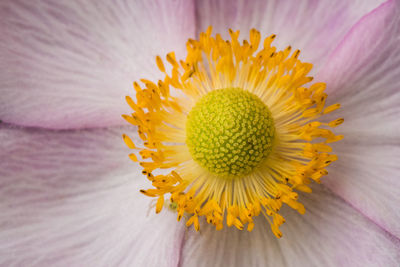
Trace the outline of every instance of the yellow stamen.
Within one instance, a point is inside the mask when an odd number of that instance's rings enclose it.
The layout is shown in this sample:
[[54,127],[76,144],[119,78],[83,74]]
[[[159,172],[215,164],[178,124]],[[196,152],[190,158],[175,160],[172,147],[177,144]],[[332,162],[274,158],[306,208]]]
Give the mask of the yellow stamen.
[[[135,81],[133,85],[136,93],[136,102],[127,96],[126,100],[134,113],[122,116],[129,123],[138,127],[138,134],[143,142],[143,148],[138,148],[128,136],[123,135],[124,142],[131,149],[140,150],[137,154],[131,153],[129,157],[143,167],[143,172],[154,188],[139,191],[148,196],[157,198],[156,213],[160,212],[164,205],[176,213],[178,222],[185,217],[187,227],[192,225],[199,232],[201,218],[219,230],[226,226],[251,231],[255,228],[254,217],[264,215],[272,231],[279,239],[282,235],[279,228],[286,220],[278,213],[284,203],[303,215],[306,209],[298,200],[299,196],[294,190],[311,193],[311,189],[308,185],[312,180],[319,183],[322,177],[328,174],[325,168],[337,159],[328,143],[340,141],[344,136],[334,134],[330,129],[343,123],[343,117],[329,122],[319,121],[322,115],[340,108],[339,103],[324,108],[327,98],[325,83],[317,83],[306,86],[313,78],[308,76],[313,64],[301,62],[298,58],[301,51],[295,50],[291,55],[292,47],[279,51],[271,45],[276,36],[272,35],[261,41],[261,34],[253,28],[250,32],[250,41],[239,42],[239,32],[230,30],[231,41],[224,41],[219,34],[211,37],[211,27],[196,40],[187,41],[187,55],[185,60],[177,60],[173,52],[166,55],[166,60],[171,66],[169,74],[161,58],[156,56],[156,65],[166,77],[158,82],[142,79],[143,88]],[[170,92],[171,87],[182,92],[179,97],[173,97]],[[168,169],[170,174],[160,174],[159,169]]]

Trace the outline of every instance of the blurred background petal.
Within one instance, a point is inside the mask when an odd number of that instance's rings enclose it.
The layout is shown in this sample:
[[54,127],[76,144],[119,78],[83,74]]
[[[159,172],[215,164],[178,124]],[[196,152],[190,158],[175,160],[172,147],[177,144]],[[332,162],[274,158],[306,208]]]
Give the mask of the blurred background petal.
[[134,94],[132,82],[141,78],[157,79],[160,73],[155,64],[155,55],[163,56],[170,51],[175,51],[180,55],[184,53],[186,40],[194,37],[194,8],[192,2],[187,0],[167,1],[160,0],[150,1],[145,0],[135,1],[87,1],[83,0],[59,1],[38,1],[6,0],[0,2],[0,66],[2,70],[0,74],[0,118],[4,121],[19,125],[62,129],[110,126],[124,123],[120,115],[130,110],[124,102],[124,97],[129,93]]

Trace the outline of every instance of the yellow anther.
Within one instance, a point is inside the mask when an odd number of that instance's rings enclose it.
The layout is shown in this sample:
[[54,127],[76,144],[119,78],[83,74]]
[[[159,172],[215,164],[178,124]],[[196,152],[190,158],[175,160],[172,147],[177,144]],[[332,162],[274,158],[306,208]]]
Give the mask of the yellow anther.
[[326,107],[323,112],[325,114],[332,112],[340,108],[340,104],[333,104],[333,105]]
[[136,92],[141,92],[142,90],[140,86],[137,82],[134,82],[133,85]]
[[338,118],[340,119],[337,119],[333,121],[331,121],[328,125],[331,127],[336,127],[343,123],[344,121],[344,119],[342,118]]
[[254,222],[250,222],[247,227],[247,230],[250,232],[253,230],[255,225]]
[[294,188],[297,190],[299,190],[303,192],[310,193],[312,192],[312,189],[309,187],[305,185],[299,184],[301,185],[298,185]]
[[125,143],[130,149],[135,149],[136,147],[132,140],[125,134],[122,135],[122,136]]
[[273,224],[271,224],[271,229],[274,234],[277,238],[281,238],[282,237],[282,233],[279,229],[277,225]]
[[173,52],[169,53],[168,53],[166,57],[167,61],[174,67],[178,68],[179,66],[177,62],[175,57],[175,53]]
[[140,121],[135,117],[130,116],[126,115],[122,115],[123,118],[128,122],[133,125],[139,125],[140,123]]
[[130,156],[129,157],[132,161],[137,162],[138,162],[138,160],[137,156],[133,153],[132,153],[128,155]]
[[250,32],[250,42],[253,50],[256,51],[259,45],[261,37],[260,33],[255,29],[252,29]]
[[164,204],[164,195],[161,195],[158,199],[156,205],[156,213],[159,213],[161,211]]
[[303,114],[303,116],[307,118],[316,116],[317,114],[321,112],[321,110],[317,108],[314,108],[306,110]]
[[333,136],[329,136],[326,141],[328,143],[336,142],[341,140],[345,137],[342,135],[331,135]]
[[141,193],[147,196],[151,197],[155,197],[156,195],[154,191],[150,191],[150,189],[148,190],[140,190]]
[[158,67],[161,72],[165,72],[165,68],[162,60],[161,57],[157,56],[156,57],[156,63]]

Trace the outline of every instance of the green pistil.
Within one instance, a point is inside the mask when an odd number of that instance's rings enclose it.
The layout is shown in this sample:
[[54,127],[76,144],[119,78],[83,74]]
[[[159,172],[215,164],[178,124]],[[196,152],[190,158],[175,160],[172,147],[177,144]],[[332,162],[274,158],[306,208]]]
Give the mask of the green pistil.
[[275,133],[275,129],[273,119],[267,106],[255,95],[239,88],[228,88],[215,90],[202,97],[196,104],[189,114],[186,126],[187,136],[186,142],[189,148],[190,153],[195,161],[210,172],[219,176],[228,177],[232,178],[245,175],[250,173],[271,153]]

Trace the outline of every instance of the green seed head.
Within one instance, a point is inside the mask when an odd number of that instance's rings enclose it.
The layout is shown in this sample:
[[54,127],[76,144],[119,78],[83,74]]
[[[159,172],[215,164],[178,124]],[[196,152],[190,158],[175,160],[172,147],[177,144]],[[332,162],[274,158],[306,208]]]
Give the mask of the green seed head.
[[189,113],[186,125],[187,136],[186,140],[190,153],[195,161],[210,172],[219,176],[231,178],[239,177],[250,173],[268,156],[271,151],[275,134],[275,129],[273,120],[270,112],[267,106],[255,95],[239,88],[226,88],[212,91],[200,99]]

